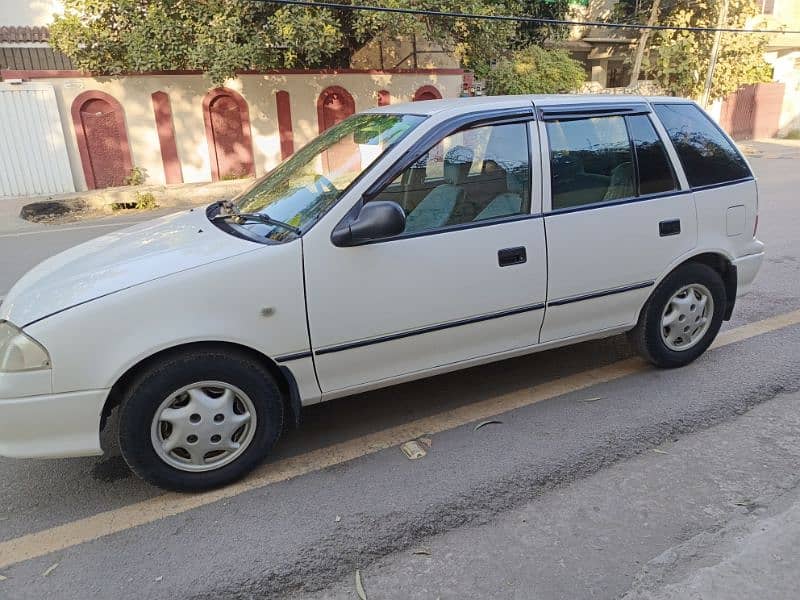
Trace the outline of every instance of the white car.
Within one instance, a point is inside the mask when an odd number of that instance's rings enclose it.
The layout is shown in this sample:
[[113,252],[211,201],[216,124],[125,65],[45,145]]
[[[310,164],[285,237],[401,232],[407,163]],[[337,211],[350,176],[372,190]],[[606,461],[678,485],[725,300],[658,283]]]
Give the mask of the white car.
[[0,306],[0,455],[15,457],[61,457],[101,454],[100,432],[112,410],[118,407],[120,449],[132,470],[153,484],[175,490],[201,490],[225,484],[249,472],[271,451],[285,426],[298,424],[302,406],[483,363],[626,332],[643,355],[660,368],[686,365],[706,350],[733,309],[735,298],[748,290],[763,260],[763,244],[757,240],[757,185],[750,168],[733,143],[694,102],[672,98],[578,96],[523,96],[433,101],[385,107],[354,115],[321,135],[233,200],[164,217],[81,244],[40,264],[18,282]]

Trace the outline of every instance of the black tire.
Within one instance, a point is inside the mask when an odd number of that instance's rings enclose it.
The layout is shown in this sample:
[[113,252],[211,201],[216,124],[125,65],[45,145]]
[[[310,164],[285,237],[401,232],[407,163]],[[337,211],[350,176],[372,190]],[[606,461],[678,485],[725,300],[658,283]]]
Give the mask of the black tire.
[[[642,310],[637,326],[629,334],[629,338],[634,347],[641,356],[656,366],[663,368],[673,368],[687,365],[704,353],[711,344],[718,333],[722,323],[727,298],[724,283],[720,275],[712,268],[703,264],[690,262],[678,267],[659,284]],[[699,284],[707,288],[713,298],[714,308],[710,326],[696,344],[680,352],[669,348],[662,338],[661,326],[662,316],[671,297],[686,285]]]
[[[224,350],[201,350],[176,353],[147,367],[130,383],[122,398],[119,425],[119,442],[123,457],[132,470],[143,479],[161,488],[183,492],[198,492],[226,485],[243,477],[257,466],[268,454],[279,438],[283,428],[284,406],[281,394],[272,375],[263,365],[246,354]],[[151,426],[157,410],[163,401],[182,388],[202,381],[216,381],[232,385],[246,394],[255,408],[256,424],[252,439],[246,449],[235,460],[215,470],[200,472],[188,472],[172,466],[158,455],[151,439]]]

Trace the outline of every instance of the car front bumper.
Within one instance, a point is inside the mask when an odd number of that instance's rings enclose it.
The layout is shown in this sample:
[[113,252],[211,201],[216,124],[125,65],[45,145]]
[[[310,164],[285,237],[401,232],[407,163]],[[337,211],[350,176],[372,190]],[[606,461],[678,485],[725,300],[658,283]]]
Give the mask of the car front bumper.
[[0,456],[19,458],[56,458],[97,455],[102,454],[99,435],[101,415],[109,390],[86,391],[32,396],[18,398],[0,399]]

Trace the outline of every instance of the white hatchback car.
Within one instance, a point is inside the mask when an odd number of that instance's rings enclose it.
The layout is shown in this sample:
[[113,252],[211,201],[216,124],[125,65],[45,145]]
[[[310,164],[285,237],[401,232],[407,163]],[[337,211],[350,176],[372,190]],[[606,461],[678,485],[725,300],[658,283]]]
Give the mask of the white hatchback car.
[[676,368],[704,353],[733,309],[735,298],[748,290],[763,260],[763,244],[756,239],[758,187],[749,166],[731,141],[695,103],[675,98],[523,96],[435,101],[386,107],[355,115],[325,132],[233,200],[156,219],[85,243],[47,260],[22,277],[0,307],[0,454],[13,457],[60,457],[100,454],[100,428],[118,406],[120,449],[133,471],[156,485],[175,490],[199,490],[226,484],[250,471],[268,454],[287,424],[297,425],[302,406],[383,386],[627,331],[640,352],[655,365]]

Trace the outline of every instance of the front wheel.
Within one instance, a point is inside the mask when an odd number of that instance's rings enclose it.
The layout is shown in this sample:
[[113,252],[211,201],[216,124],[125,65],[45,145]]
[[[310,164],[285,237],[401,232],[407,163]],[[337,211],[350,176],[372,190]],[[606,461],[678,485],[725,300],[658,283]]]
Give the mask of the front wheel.
[[245,354],[210,350],[179,353],[144,370],[129,386],[121,406],[119,439],[123,456],[133,471],[142,478],[162,488],[178,491],[200,491],[231,483],[251,471],[268,453],[279,438],[283,424],[283,401],[273,377],[260,363]]
[[660,283],[642,310],[638,324],[629,334],[631,341],[641,355],[656,366],[667,368],[683,366],[695,360],[710,346],[720,329],[727,299],[723,280],[717,272],[706,265],[698,263],[687,263],[677,268]]

